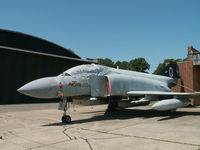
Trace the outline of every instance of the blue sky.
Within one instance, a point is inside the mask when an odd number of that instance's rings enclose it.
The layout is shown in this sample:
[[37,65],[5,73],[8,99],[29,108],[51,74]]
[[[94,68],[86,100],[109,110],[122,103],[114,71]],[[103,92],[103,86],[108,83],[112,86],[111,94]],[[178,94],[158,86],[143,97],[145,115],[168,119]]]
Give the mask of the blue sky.
[[0,28],[12,30],[29,34],[46,39],[64,47],[72,49],[77,54],[83,58],[104,58],[108,57],[114,61],[121,60],[129,61],[132,59],[140,57],[144,57],[148,62],[151,65],[150,72],[153,72],[159,63],[163,62],[164,59],[169,58],[185,58],[187,55],[187,47],[191,45],[200,50],[200,0],[72,0],[11,0],[2,0],[0,4]]

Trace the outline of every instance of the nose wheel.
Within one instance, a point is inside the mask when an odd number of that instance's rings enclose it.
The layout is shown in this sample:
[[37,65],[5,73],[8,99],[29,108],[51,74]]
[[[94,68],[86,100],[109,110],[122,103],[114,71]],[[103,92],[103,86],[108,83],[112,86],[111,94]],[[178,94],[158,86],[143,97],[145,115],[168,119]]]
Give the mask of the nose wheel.
[[71,117],[68,115],[63,115],[61,119],[62,121],[62,123],[67,123],[67,124],[71,123]]
[[70,104],[68,104],[72,101],[71,100],[70,98],[62,98],[59,104],[59,108],[57,109],[62,110],[64,111],[63,115],[61,119],[62,123],[68,124],[71,123],[71,117],[68,115],[67,115],[66,111],[67,113],[67,109],[69,114],[69,110]]

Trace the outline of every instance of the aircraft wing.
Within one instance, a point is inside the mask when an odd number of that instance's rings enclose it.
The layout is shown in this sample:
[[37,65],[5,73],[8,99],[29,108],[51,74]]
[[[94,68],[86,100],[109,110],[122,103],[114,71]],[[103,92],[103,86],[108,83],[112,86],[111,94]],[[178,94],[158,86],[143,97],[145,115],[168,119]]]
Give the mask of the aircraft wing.
[[130,91],[126,93],[128,94],[126,95],[133,96],[141,96],[145,95],[154,96],[176,96],[185,97],[183,96],[187,97],[191,97],[198,96],[200,95],[200,92],[187,93],[175,92],[169,92],[153,91]]

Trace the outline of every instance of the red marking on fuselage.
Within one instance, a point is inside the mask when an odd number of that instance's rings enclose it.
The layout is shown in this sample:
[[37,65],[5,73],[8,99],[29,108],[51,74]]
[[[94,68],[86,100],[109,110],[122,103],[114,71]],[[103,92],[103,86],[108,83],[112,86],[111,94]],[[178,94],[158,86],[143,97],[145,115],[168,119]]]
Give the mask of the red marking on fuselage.
[[59,83],[59,86],[61,92],[62,90],[62,83]]
[[107,91],[110,96],[110,86],[109,81],[107,76],[106,78],[107,90]]

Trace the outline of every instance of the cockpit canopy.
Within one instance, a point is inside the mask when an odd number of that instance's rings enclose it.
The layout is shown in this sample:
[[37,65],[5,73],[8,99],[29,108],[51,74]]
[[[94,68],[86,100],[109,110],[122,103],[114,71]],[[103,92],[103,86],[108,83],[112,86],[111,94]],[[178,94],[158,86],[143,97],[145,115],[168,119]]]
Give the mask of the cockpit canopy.
[[109,69],[108,67],[98,65],[94,64],[87,64],[85,65],[81,65],[74,67],[71,68],[62,73],[61,76],[77,76],[86,77],[90,75],[104,75],[108,73]]

